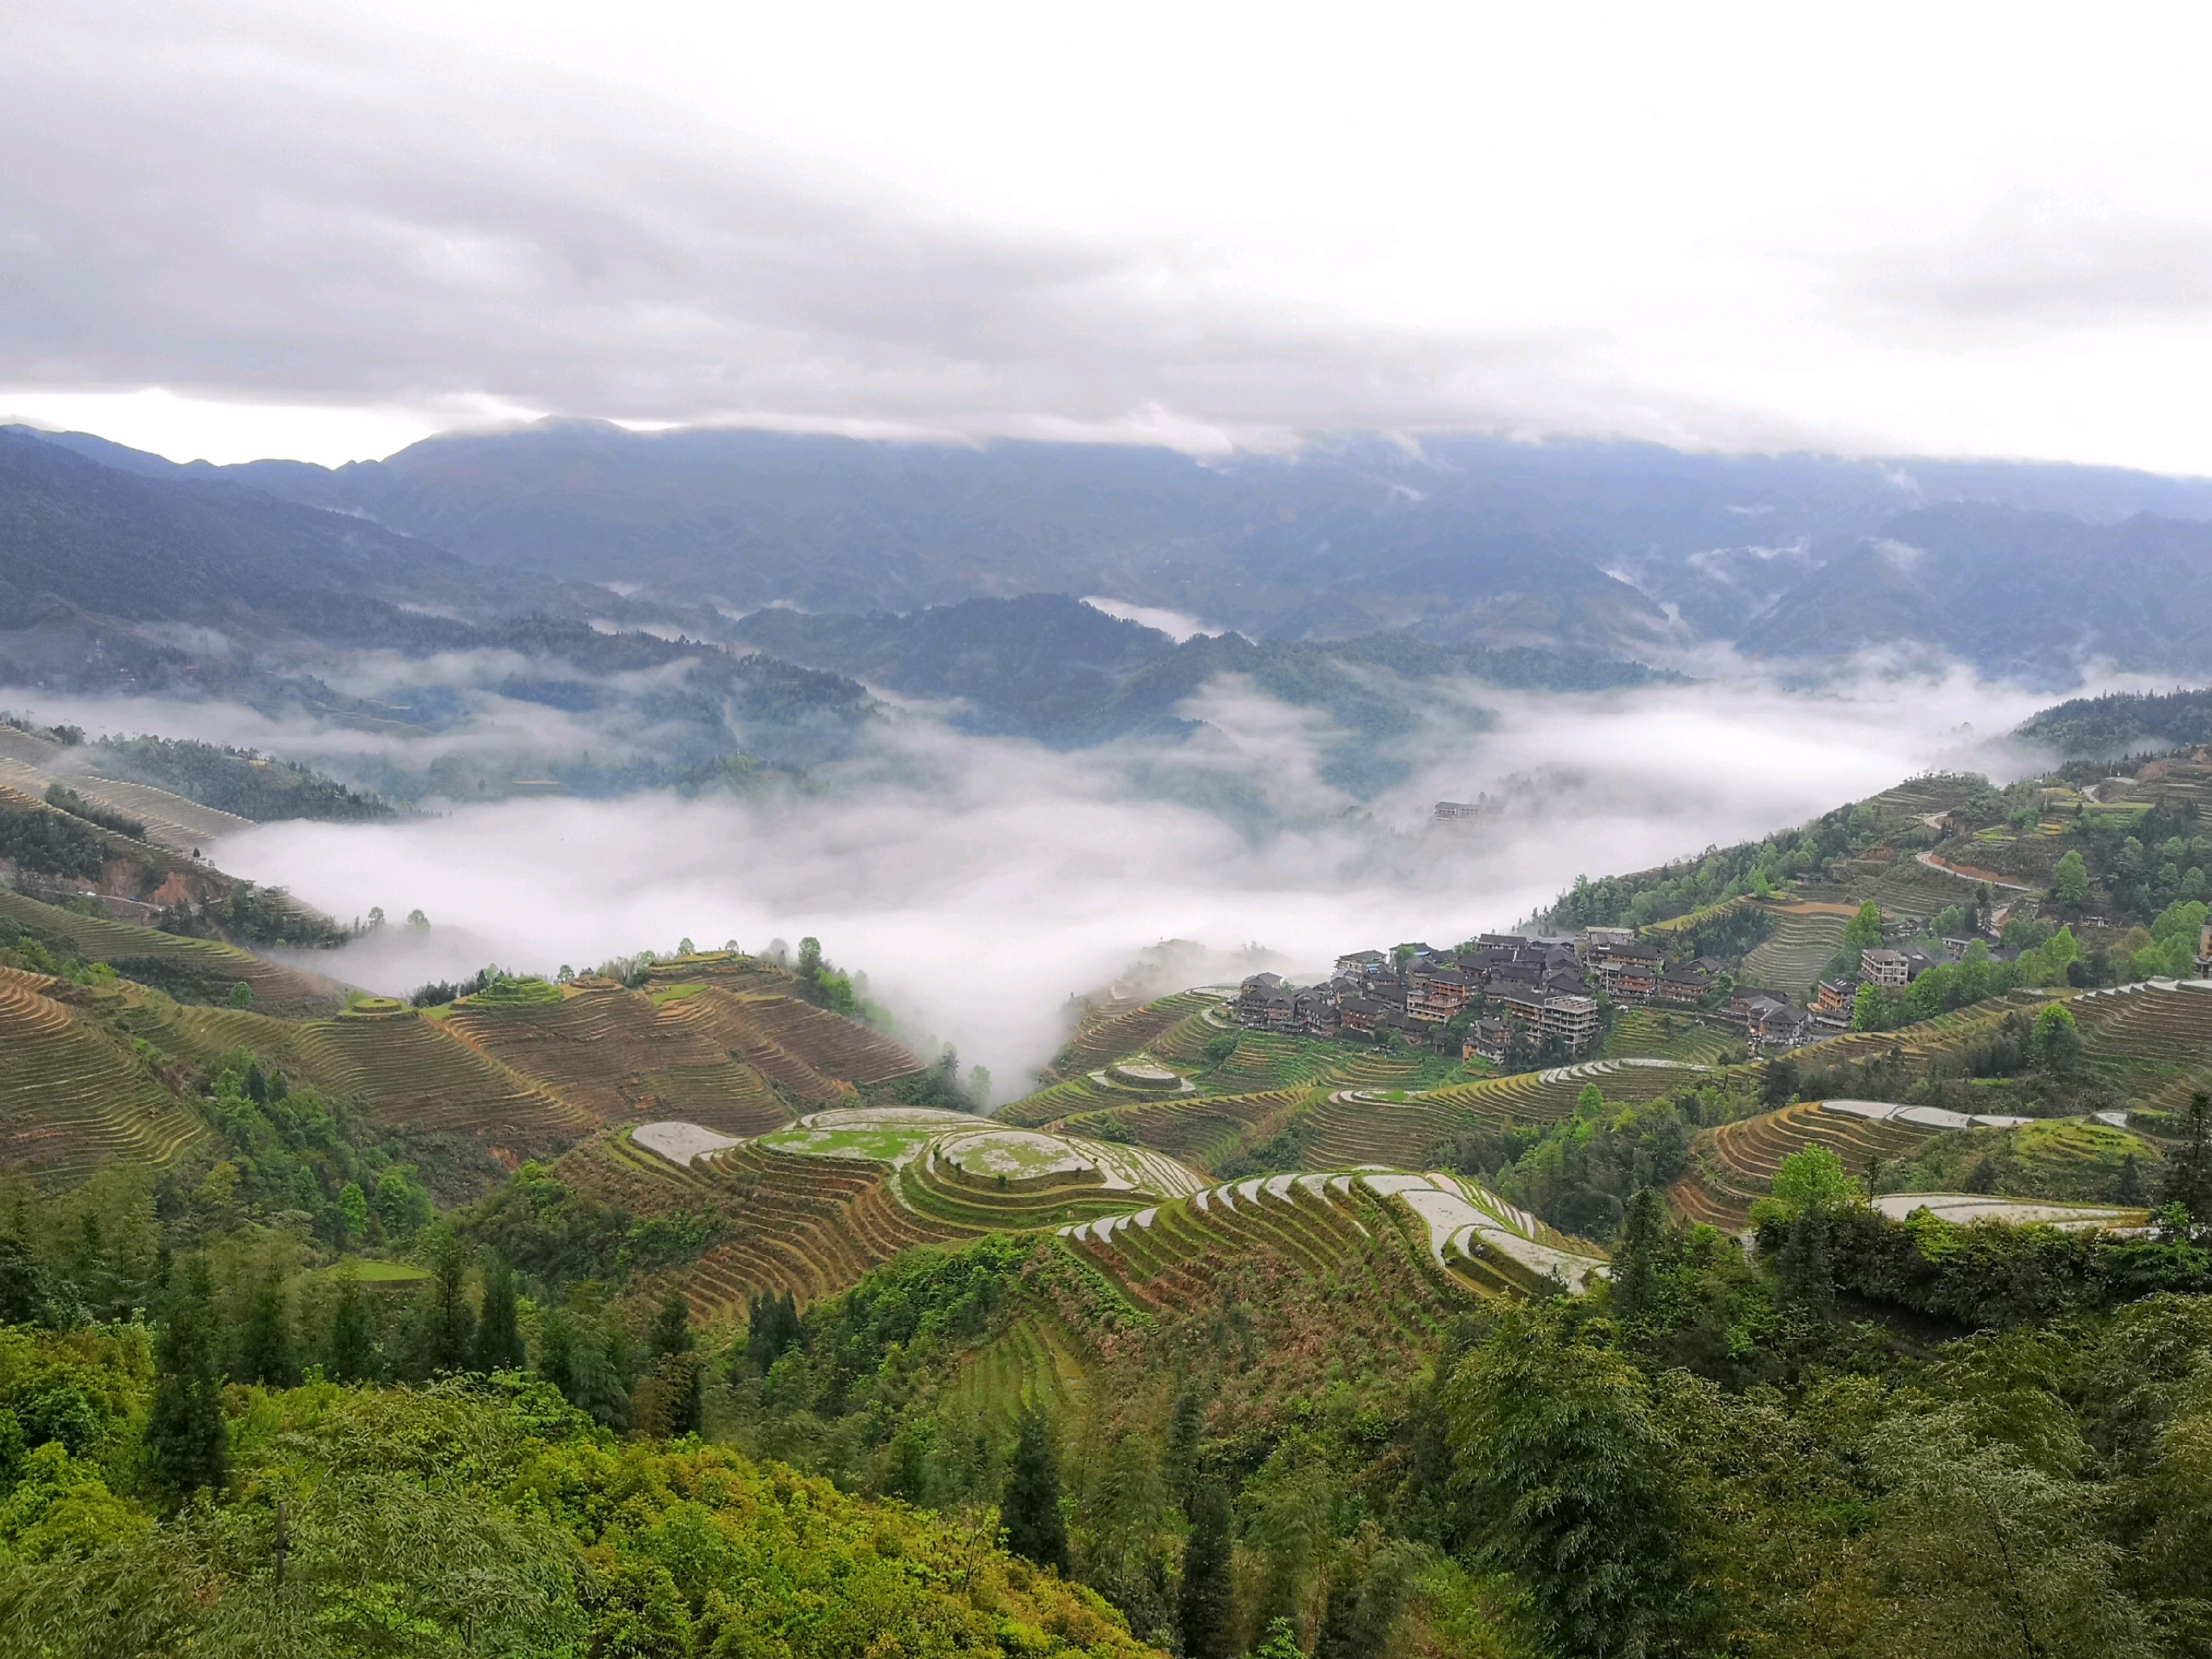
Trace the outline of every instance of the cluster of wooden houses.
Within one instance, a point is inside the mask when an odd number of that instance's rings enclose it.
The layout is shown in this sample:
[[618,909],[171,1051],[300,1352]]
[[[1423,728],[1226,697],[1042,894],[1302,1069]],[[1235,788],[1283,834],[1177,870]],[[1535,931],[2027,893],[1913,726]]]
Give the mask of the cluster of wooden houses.
[[[1516,1049],[1575,1057],[1593,1048],[1601,1037],[1599,992],[1615,1004],[1651,1004],[1698,1011],[1741,1027],[1753,1053],[1798,1047],[1850,1026],[1857,981],[1823,982],[1811,1007],[1799,1006],[1775,993],[1723,980],[1725,964],[1710,957],[1674,960],[1626,927],[1592,927],[1573,938],[1483,934],[1470,946],[1446,951],[1419,945],[1353,952],[1338,959],[1329,980],[1301,988],[1266,972],[1243,981],[1235,1009],[1242,1024],[1285,1033],[1376,1039],[1393,1034],[1504,1065]],[[1917,977],[1919,951],[1869,951],[1864,972],[1882,983],[1895,971]]]
[[[1524,1039],[1572,1056],[1594,1046],[1600,1036],[1599,1011],[1577,940],[1484,934],[1472,948],[1454,951],[1414,945],[1389,954],[1370,949],[1340,957],[1327,982],[1299,989],[1267,973],[1243,981],[1237,1003],[1238,1018],[1248,1026],[1279,1031],[1376,1038],[1395,1031],[1432,1044],[1444,1038],[1447,1027],[1463,1054],[1504,1061],[1518,1033]],[[1483,1018],[1458,1020],[1480,997]]]

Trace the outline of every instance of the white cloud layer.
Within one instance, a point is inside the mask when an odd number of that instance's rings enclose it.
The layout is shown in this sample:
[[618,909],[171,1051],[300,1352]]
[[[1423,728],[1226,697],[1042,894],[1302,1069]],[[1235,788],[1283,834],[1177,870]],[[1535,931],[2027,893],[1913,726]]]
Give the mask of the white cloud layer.
[[[941,1035],[1011,1084],[1052,1053],[1070,995],[1099,988],[1143,948],[1175,937],[1229,952],[1255,944],[1312,969],[1345,950],[1418,938],[1444,945],[1531,914],[1577,875],[1624,872],[1795,823],[1934,764],[2005,770],[2015,763],[1991,739],[2032,710],[2028,696],[1955,678],[1869,679],[1835,695],[1784,695],[1749,682],[1569,698],[1486,695],[1501,717],[1487,735],[1439,725],[1421,773],[1369,811],[1330,794],[1312,775],[1322,723],[1217,684],[1197,707],[1218,729],[1182,757],[1133,748],[1060,755],[1023,744],[965,738],[926,721],[899,724],[822,793],[758,805],[652,795],[607,802],[522,800],[391,825],[273,824],[240,835],[220,849],[225,866],[290,888],[341,917],[422,908],[435,924],[427,940],[388,934],[386,954],[351,954],[328,966],[385,991],[471,970],[488,958],[540,972],[648,947],[819,936],[834,962],[861,969],[915,1030]],[[1256,839],[1159,787],[1176,765],[1267,793],[1302,815]],[[1504,806],[1494,822],[1456,828],[1428,823],[1431,803],[1487,793]]]
[[2014,454],[2212,471],[2205,424],[2188,389],[2211,374],[2212,145],[2199,115],[2209,18],[2189,11],[1857,8],[1847,27],[1820,9],[1385,6],[787,7],[399,0],[384,6],[87,0],[0,10],[0,410],[97,430],[180,457],[365,456],[441,425],[539,411],[656,422],[732,421],[859,433],[1133,439],[1203,451],[1346,427],[1570,431],[1705,446]]

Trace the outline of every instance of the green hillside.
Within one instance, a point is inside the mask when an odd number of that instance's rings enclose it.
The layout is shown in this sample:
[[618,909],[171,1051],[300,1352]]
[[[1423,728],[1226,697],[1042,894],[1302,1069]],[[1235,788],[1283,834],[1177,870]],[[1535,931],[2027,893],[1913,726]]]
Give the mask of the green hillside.
[[[896,1654],[1370,1659],[1626,1654],[2196,1654],[2208,1607],[2196,1450],[2212,1430],[2212,992],[2180,983],[2043,984],[1757,1060],[1716,1012],[1614,1010],[1600,1058],[1510,1073],[1412,1048],[1239,1030],[1206,992],[1092,1010],[1034,1093],[986,1120],[938,1068],[823,1006],[826,980],[714,951],[555,983],[485,974],[432,1008],[346,994],[234,948],[5,895],[0,969],[0,1652],[453,1653],[857,1659]],[[1685,904],[1655,924],[1778,982],[1816,969],[1853,900],[1695,891],[1701,872],[1632,881]],[[1902,840],[1978,798],[1942,779],[1877,797],[1846,834]],[[1897,882],[1899,862],[1846,846],[1823,880]]]

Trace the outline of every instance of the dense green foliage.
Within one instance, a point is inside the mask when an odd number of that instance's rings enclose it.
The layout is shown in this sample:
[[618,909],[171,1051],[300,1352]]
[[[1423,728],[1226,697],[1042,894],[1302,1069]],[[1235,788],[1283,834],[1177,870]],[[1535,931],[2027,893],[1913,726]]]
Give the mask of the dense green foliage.
[[237,1470],[234,1488],[155,1527],[108,1485],[128,1468],[128,1425],[115,1429],[112,1459],[88,1466],[56,1444],[38,1454],[0,1510],[0,1644],[9,1652],[71,1656],[182,1650],[223,1656],[491,1653],[841,1659],[881,1654],[1133,1655],[1139,1650],[1095,1597],[1007,1558],[972,1526],[846,1498],[829,1487],[695,1442],[621,1444],[539,1385],[508,1380],[395,1391],[322,1384],[237,1401],[229,1425]]
[[91,751],[103,775],[159,787],[209,807],[259,822],[302,818],[343,822],[374,821],[395,817],[394,809],[370,794],[358,792],[306,767],[264,756],[258,751],[190,740],[142,736],[101,738]]
[[35,873],[96,881],[101,876],[108,858],[106,844],[95,830],[73,816],[59,811],[0,810],[0,859]]
[[112,831],[135,839],[143,839],[145,834],[144,823],[86,800],[78,792],[59,782],[49,783],[45,793],[46,803],[58,811]]
[[2039,712],[2016,728],[2015,735],[2069,755],[2115,757],[2133,751],[2160,751],[2212,742],[2212,690],[2175,690],[2170,693],[2113,693],[2069,701]]

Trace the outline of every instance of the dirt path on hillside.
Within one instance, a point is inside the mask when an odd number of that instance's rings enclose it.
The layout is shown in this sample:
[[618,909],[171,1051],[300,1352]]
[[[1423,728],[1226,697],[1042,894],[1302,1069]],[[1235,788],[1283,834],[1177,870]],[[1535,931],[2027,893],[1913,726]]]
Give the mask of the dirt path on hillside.
[[1940,858],[1931,851],[1923,851],[1916,854],[1916,861],[1925,866],[1962,878],[2024,893],[2035,893],[2040,890],[2031,885],[2007,879],[1993,873],[1978,870],[1972,866],[1954,865]]

